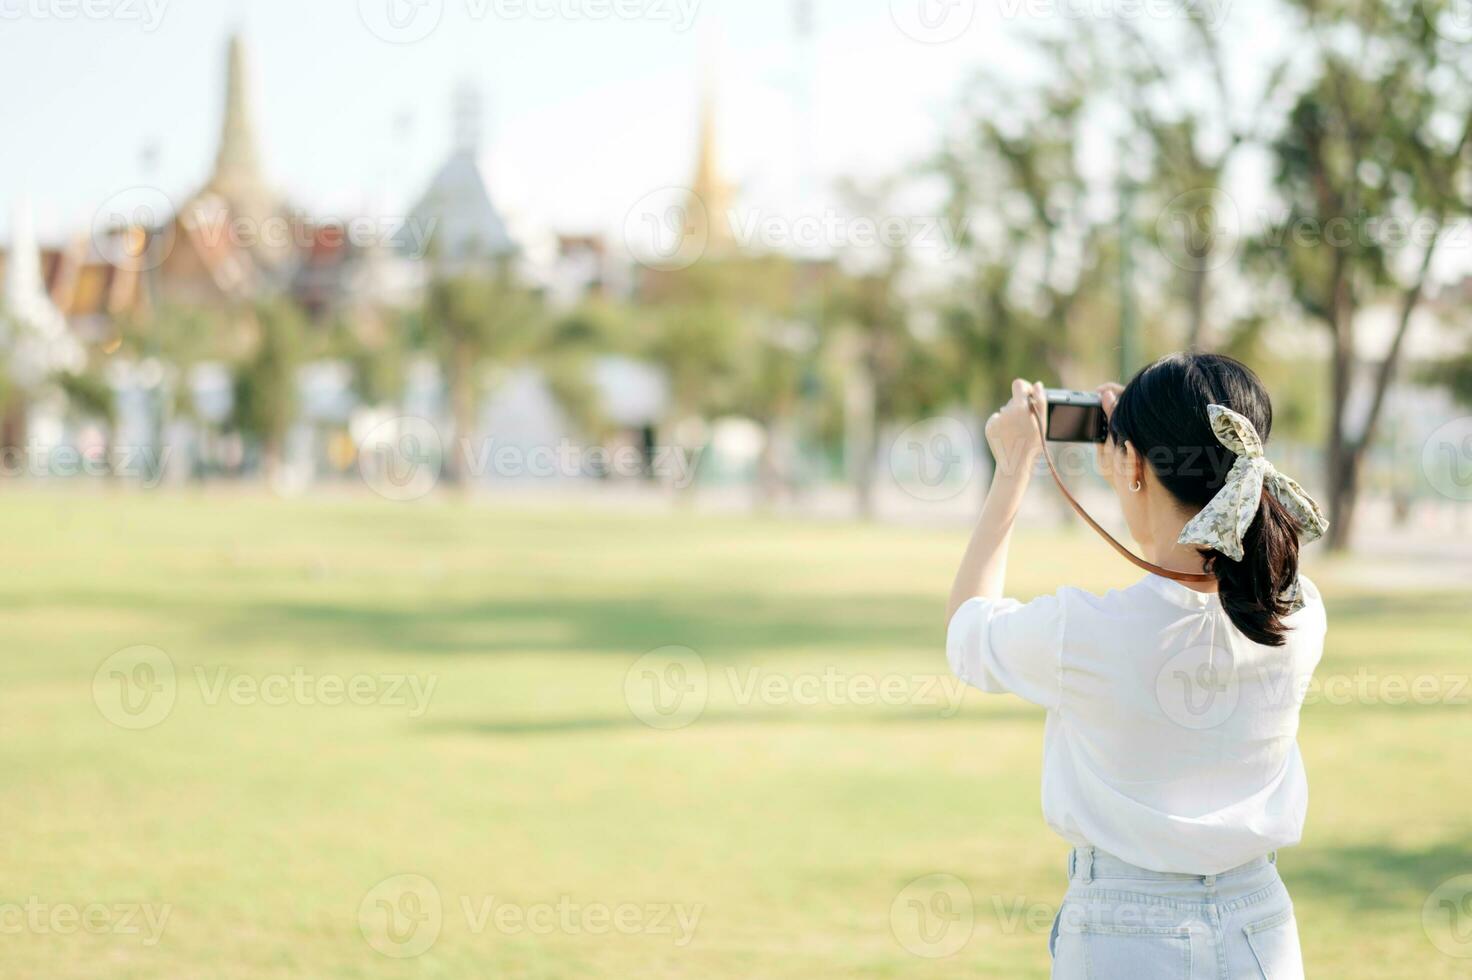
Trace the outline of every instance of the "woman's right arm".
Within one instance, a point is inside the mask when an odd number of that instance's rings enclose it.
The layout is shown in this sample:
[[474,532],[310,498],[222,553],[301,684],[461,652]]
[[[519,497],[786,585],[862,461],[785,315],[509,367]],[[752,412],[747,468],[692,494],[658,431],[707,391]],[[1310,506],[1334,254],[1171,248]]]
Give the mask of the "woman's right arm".
[[1042,443],[1028,405],[1029,396],[1044,399],[1043,385],[1014,380],[1012,399],[988,419],[985,432],[996,462],[995,472],[982,510],[953,582],[946,611],[948,626],[959,608],[971,598],[1000,599],[1004,592],[1006,564],[1012,529],[1031,477]]
[[997,464],[992,484],[953,584],[947,609],[947,659],[954,674],[965,683],[991,693],[1011,693],[1047,708],[1057,707],[1060,687],[1060,661],[1063,627],[1063,605],[1058,596],[1043,596],[1025,604],[1003,597],[1007,556],[1013,527],[1043,443],[1028,405],[1029,396],[1044,400],[1043,386],[1014,381],[1013,398],[987,421],[986,434]]

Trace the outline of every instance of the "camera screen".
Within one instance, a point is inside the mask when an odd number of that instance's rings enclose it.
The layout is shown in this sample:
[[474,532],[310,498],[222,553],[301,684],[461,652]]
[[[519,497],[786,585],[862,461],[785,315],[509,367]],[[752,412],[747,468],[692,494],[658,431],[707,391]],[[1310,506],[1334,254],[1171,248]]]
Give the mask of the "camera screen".
[[1104,413],[1099,405],[1053,404],[1048,405],[1048,420],[1047,437],[1050,441],[1069,442],[1103,442],[1105,435]]

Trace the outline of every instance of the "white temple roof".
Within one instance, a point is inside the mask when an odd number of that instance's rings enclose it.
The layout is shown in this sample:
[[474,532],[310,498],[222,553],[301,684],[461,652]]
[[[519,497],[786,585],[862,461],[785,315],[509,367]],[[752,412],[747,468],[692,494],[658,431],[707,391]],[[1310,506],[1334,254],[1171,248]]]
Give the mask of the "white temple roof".
[[484,168],[474,150],[467,147],[456,150],[436,174],[424,195],[410,212],[410,219],[422,228],[430,228],[433,253],[437,259],[453,263],[498,258],[515,254],[520,249],[508,230],[506,221],[492,200]]
[[66,317],[52,300],[46,288],[29,202],[23,199],[16,206],[12,223],[12,240],[5,268],[4,293],[0,303],[0,342],[6,350],[10,375],[17,384],[26,387],[43,382],[57,372],[80,370],[86,355],[68,329]]

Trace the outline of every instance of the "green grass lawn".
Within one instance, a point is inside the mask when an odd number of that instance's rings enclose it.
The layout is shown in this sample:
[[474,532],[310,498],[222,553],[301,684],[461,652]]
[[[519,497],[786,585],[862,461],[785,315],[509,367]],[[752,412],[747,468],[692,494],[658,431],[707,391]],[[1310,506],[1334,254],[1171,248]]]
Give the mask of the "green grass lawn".
[[[407,506],[365,499],[282,501],[247,495],[85,494],[6,490],[7,559],[0,577],[6,652],[1,690],[0,976],[32,978],[439,977],[1046,977],[1046,931],[1063,888],[1065,847],[1042,824],[1038,792],[1043,714],[1017,700],[970,693],[958,706],[945,679],[941,603],[964,538],[959,531],[519,508],[447,501]],[[1302,738],[1314,794],[1305,844],[1279,859],[1297,905],[1310,978],[1472,977],[1472,961],[1440,953],[1423,925],[1423,904],[1440,882],[1472,871],[1468,703],[1403,704],[1390,693],[1317,699],[1305,709]],[[1330,603],[1330,643],[1321,674],[1349,678],[1465,677],[1472,616],[1467,587],[1441,594],[1373,594],[1330,566],[1316,573]],[[1029,596],[1067,579],[1099,589],[1130,580],[1131,571],[1089,536],[1025,537],[1014,547],[1013,591]],[[134,646],[158,648],[173,665],[171,712],[149,728],[114,725],[123,683],[103,660]],[[652,677],[707,703],[685,728],[652,727]],[[930,882],[950,888],[951,925],[934,947],[916,941],[912,901],[943,914]],[[404,678],[412,676],[432,698],[417,712]],[[360,704],[328,703],[357,683]]]

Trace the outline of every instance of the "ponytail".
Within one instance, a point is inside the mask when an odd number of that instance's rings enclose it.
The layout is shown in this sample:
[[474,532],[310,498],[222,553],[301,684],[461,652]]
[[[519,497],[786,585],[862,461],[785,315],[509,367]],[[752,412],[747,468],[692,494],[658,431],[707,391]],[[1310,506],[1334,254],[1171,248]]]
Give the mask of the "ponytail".
[[1251,641],[1270,646],[1283,646],[1289,629],[1283,621],[1289,610],[1288,594],[1298,577],[1300,525],[1272,495],[1264,492],[1257,514],[1243,538],[1243,561],[1234,561],[1214,549],[1202,549],[1208,571],[1216,575],[1221,606],[1234,625]]

